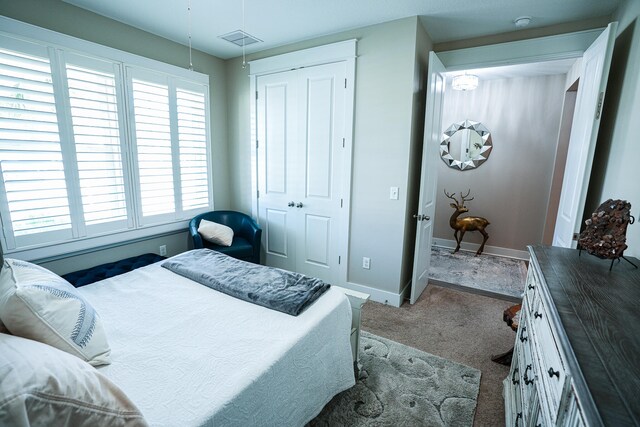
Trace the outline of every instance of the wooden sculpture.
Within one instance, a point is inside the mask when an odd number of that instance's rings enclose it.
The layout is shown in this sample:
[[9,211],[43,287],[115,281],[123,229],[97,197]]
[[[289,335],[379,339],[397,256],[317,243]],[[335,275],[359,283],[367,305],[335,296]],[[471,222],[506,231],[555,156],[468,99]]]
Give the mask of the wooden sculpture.
[[473,200],[473,197],[468,199],[470,188],[466,195],[460,194],[461,198],[460,203],[455,197],[455,193],[449,194],[445,188],[444,192],[447,197],[453,200],[456,202],[449,205],[455,210],[450,219],[450,225],[454,230],[454,235],[457,245],[453,253],[455,253],[459,250],[465,232],[470,231],[479,231],[484,237],[483,241],[476,254],[476,256],[482,254],[485,244],[489,237],[485,229],[490,223],[486,218],[470,216],[458,218],[460,214],[468,212],[468,208],[464,204],[465,201]]

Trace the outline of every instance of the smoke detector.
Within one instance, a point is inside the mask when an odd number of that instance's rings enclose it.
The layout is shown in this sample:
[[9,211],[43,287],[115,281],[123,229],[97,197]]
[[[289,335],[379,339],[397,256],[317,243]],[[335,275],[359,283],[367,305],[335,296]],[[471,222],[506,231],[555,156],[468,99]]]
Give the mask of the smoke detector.
[[520,29],[528,26],[531,21],[531,17],[529,16],[522,16],[517,18],[513,21],[517,29]]

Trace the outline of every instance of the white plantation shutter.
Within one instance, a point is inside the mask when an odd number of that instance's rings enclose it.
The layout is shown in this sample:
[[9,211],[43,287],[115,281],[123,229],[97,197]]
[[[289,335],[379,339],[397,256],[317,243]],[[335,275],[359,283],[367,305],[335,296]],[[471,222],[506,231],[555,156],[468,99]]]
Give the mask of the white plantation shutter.
[[[12,239],[7,239],[9,247],[30,244],[34,241],[33,235],[38,235],[37,239],[41,239],[43,233],[54,234],[56,238],[70,238],[72,228],[63,163],[50,63],[46,49],[25,44],[10,43],[20,48],[20,52],[0,47],[0,163],[4,193],[2,214],[10,220],[3,220],[3,226]],[[3,40],[3,45],[10,44]]]
[[208,170],[207,132],[206,120],[207,108],[205,88],[189,90],[178,87],[176,92],[179,149],[182,206],[183,210],[188,210],[208,207],[210,204]]
[[209,123],[210,118],[208,76],[30,26],[23,28],[29,35],[22,35],[22,24],[0,17],[1,23],[17,32],[0,34],[0,226],[0,242],[6,251],[18,258],[39,259],[183,230],[194,215],[213,209]]
[[125,178],[121,147],[121,138],[119,122],[116,80],[113,64],[68,54],[66,65],[67,82],[69,93],[69,102],[75,146],[80,190],[85,225],[90,231],[92,227],[100,231],[126,228],[129,224],[125,188]]
[[140,79],[132,78],[132,93],[134,110],[135,135],[141,210],[144,217],[175,213],[175,208],[171,127],[169,105],[169,85]]

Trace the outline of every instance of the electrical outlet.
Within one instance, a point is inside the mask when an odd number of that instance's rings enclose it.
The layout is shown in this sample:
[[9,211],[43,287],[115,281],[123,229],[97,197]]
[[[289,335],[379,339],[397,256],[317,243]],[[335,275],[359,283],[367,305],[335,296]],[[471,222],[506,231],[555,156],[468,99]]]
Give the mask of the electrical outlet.
[[159,248],[159,254],[162,256],[166,256],[167,252],[167,248],[166,245],[161,245]]
[[370,269],[370,258],[368,257],[363,257],[362,262],[362,267],[365,269]]

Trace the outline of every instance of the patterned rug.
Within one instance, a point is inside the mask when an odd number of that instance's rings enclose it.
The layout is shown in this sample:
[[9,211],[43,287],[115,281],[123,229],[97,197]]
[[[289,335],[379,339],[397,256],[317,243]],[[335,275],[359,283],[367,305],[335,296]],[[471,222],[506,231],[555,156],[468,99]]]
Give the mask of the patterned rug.
[[462,426],[472,426],[476,406],[481,374],[479,370],[453,362],[363,331],[361,335],[360,348],[361,371],[355,386],[335,396],[315,419],[310,422],[309,426]]
[[453,254],[451,249],[434,246],[432,250],[432,255],[429,273],[429,279],[435,284],[445,285],[450,284],[470,288],[490,296],[506,296],[519,300],[524,290],[527,273],[526,261],[510,258],[483,254],[476,257],[474,252],[460,251]]

